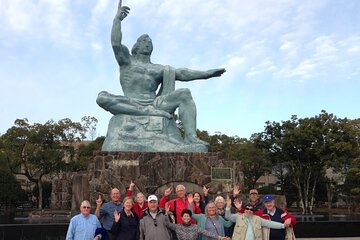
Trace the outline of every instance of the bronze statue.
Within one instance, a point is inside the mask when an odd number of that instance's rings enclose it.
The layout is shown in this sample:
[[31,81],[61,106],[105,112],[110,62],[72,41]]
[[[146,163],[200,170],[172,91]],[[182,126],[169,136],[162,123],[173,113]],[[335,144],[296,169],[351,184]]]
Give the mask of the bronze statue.
[[[190,81],[198,79],[206,79],[221,76],[226,70],[222,68],[203,71],[181,68],[177,69],[169,66],[152,63],[150,59],[153,48],[152,39],[146,34],[140,36],[130,52],[128,48],[122,44],[121,22],[129,15],[130,7],[122,6],[120,0],[116,15],[114,19],[111,34],[111,41],[113,50],[120,69],[120,82],[125,96],[114,95],[104,91],[99,93],[97,100],[98,105],[115,115],[122,119],[110,121],[107,137],[103,146],[103,150],[108,151],[165,151],[169,152],[186,151],[207,151],[207,143],[199,139],[196,134],[196,107],[189,88],[175,89],[175,80],[182,81]],[[184,131],[184,140],[173,128],[177,126],[172,118],[177,107]],[[156,149],[155,145],[159,145],[160,149]],[[123,141],[123,143],[116,143],[116,141]],[[135,127],[133,122],[138,122]],[[160,91],[156,91],[160,85]],[[156,143],[156,139],[161,141]]]

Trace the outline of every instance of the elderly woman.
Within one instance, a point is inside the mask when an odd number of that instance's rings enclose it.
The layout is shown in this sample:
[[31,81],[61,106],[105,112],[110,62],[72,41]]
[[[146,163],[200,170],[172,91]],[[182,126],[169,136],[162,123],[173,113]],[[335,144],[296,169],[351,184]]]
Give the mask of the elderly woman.
[[[217,215],[222,216],[227,222],[228,220],[225,216],[225,199],[221,196],[217,196],[214,202],[216,207],[216,211]],[[225,236],[230,237],[231,237],[233,233],[234,225],[232,222],[230,227],[224,227]],[[237,211],[234,211],[232,208],[232,213]]]
[[[188,209],[184,209],[181,213],[182,219],[182,224],[174,224],[167,221],[167,227],[175,231],[178,240],[197,240],[200,235],[206,236],[207,237],[211,239],[226,240],[230,239],[229,238],[220,236],[219,235],[201,228],[197,225],[195,224],[191,224],[190,221],[192,216],[192,212]],[[168,214],[168,210],[167,208],[167,212]]]
[[125,197],[123,201],[123,206],[124,204],[123,210],[119,213],[115,210],[114,214],[114,218],[115,220],[112,226],[111,231],[116,237],[117,240],[123,239],[130,240],[138,240],[139,238],[139,219],[137,215],[132,210],[133,205],[133,201],[131,197]]
[[[201,228],[218,235],[219,236],[225,236],[224,227],[229,227],[233,224],[229,221],[226,221],[223,217],[219,216],[216,212],[216,208],[215,203],[211,202],[206,205],[205,210],[205,214],[192,214],[192,219],[196,220],[197,221],[197,225]],[[188,198],[189,206],[189,210],[191,210],[192,212],[193,196],[189,194]],[[213,238],[202,235],[199,240],[216,240],[216,238]]]

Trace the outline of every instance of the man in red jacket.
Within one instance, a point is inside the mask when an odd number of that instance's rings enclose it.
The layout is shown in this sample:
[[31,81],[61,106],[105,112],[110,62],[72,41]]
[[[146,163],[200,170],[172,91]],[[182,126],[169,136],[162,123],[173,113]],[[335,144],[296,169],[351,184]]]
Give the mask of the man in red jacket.
[[[185,186],[183,185],[178,185],[177,184],[176,189],[177,198],[173,199],[169,201],[168,200],[168,196],[170,195],[172,191],[171,187],[166,189],[164,193],[164,195],[160,200],[159,207],[164,208],[165,208],[166,201],[167,202],[168,202],[169,210],[170,211],[174,214],[175,218],[175,223],[180,224],[182,223],[182,219],[181,214],[182,210],[187,209],[188,209],[189,203],[186,195]],[[193,212],[197,214],[201,214],[201,210],[197,206],[196,208],[194,204],[193,206]],[[194,219],[190,222],[195,223]]]
[[[294,216],[293,216],[286,210],[275,206],[275,198],[271,195],[268,195],[264,196],[262,201],[263,201],[265,208],[258,211],[255,214],[265,219],[282,223],[286,223],[288,225],[293,226],[296,224],[296,220]],[[285,229],[269,229],[268,235],[269,234],[270,234],[268,239],[271,240],[285,240],[294,239],[294,235],[293,230],[292,228],[289,228]]]

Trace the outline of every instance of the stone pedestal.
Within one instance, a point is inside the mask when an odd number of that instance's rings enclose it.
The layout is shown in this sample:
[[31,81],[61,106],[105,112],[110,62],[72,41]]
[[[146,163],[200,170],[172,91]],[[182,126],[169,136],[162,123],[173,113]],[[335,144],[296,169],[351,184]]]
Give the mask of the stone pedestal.
[[169,119],[164,117],[156,116],[137,116],[121,114],[113,116],[110,121],[108,127],[107,135],[102,147],[102,151],[113,151],[142,152],[208,152],[208,145],[200,143],[186,143],[180,133],[173,118]]
[[[155,194],[160,197],[162,196],[165,188],[179,184],[185,185],[187,193],[195,191],[201,192],[204,185],[210,187],[210,194],[216,194],[220,193],[224,195],[232,190],[233,183],[242,185],[243,178],[241,162],[224,159],[222,153],[159,153],[137,152],[95,152],[88,166],[88,170],[86,175],[82,174],[72,176],[72,209],[78,208],[81,200],[88,199],[94,205],[99,193],[107,200],[111,199],[109,195],[111,188],[118,187],[123,195],[129,186],[130,180],[135,181],[136,185],[133,193],[142,192],[146,196],[150,194]],[[57,206],[54,202],[52,206]]]

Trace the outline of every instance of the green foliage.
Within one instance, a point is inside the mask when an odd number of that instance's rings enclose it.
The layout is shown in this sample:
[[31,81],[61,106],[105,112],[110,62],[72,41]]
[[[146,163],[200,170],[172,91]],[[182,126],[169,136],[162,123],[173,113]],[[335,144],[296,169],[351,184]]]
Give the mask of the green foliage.
[[268,155],[263,149],[257,148],[253,142],[249,141],[243,141],[243,143],[238,145],[237,150],[236,158],[241,161],[243,166],[244,180],[245,187],[249,189],[254,188],[257,180],[266,173],[271,173],[271,163]]
[[[5,158],[10,169],[14,173],[26,176],[29,180],[37,185],[40,190],[42,187],[42,178],[44,175],[56,172],[65,167],[65,158],[71,159],[75,156],[74,142],[79,141],[85,138],[86,128],[77,122],[73,122],[69,119],[65,118],[57,122],[50,120],[43,124],[38,123],[30,124],[27,119],[17,119],[14,126],[8,129],[6,133],[0,136],[0,151]],[[39,194],[40,199],[38,208],[42,208],[42,191]]]
[[18,201],[23,201],[27,200],[27,195],[25,191],[21,188],[20,184],[16,179],[14,175],[8,171],[4,170],[5,169],[0,169],[0,201],[1,205],[5,205],[5,207],[14,207]]
[[84,116],[81,120],[82,125],[86,132],[88,133],[90,140],[94,140],[96,136],[96,126],[98,122],[98,120],[94,117],[88,116]]
[[257,147],[253,142],[246,139],[235,136],[228,136],[224,134],[220,133],[215,134],[210,136],[207,131],[198,131],[197,133],[200,139],[210,143],[209,152],[220,152],[224,153],[226,159],[242,161],[243,165],[244,183],[245,187],[249,189],[254,187],[256,182],[258,178],[266,173],[271,171],[271,163],[269,159],[268,154],[264,150]]
[[355,136],[358,136],[352,125],[352,122],[347,119],[339,119],[335,116],[322,111],[320,115],[310,118],[299,119],[295,115],[289,120],[280,123],[274,122],[267,122],[264,132],[255,136],[254,141],[258,147],[265,149],[270,155],[273,164],[283,167],[286,174],[292,179],[292,183],[297,187],[298,197],[302,205],[303,212],[311,212],[316,189],[320,176],[324,176],[324,171],[329,168],[333,168],[335,172],[346,172],[352,159],[358,155],[359,145]]
[[[42,184],[42,204],[44,208],[46,207],[50,207],[51,197],[52,187],[52,183],[48,181],[44,181]],[[39,202],[39,190],[38,186],[35,186],[33,189],[32,195],[38,199]]]
[[296,187],[295,186],[292,182],[291,178],[288,175],[284,180],[284,186],[285,186],[284,190],[282,194],[286,196],[287,206],[291,206],[293,203],[298,201],[299,200]]
[[89,159],[93,156],[93,152],[96,151],[100,151],[103,143],[105,139],[106,138],[102,136],[87,144],[80,144],[79,148],[77,150],[77,158],[74,159],[69,162],[69,167],[67,170],[75,171],[86,170],[87,168]]
[[269,185],[270,186],[265,186],[257,189],[259,193],[259,194],[263,195],[272,194],[270,195],[278,194],[278,191],[275,186]]

